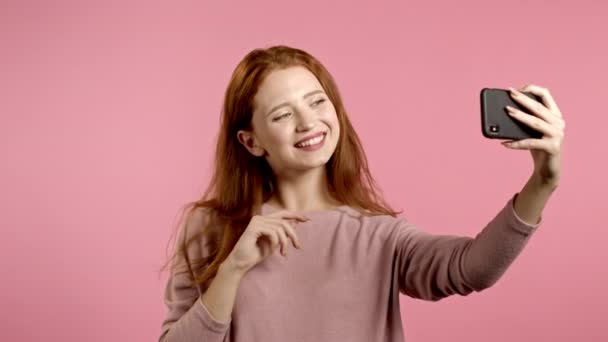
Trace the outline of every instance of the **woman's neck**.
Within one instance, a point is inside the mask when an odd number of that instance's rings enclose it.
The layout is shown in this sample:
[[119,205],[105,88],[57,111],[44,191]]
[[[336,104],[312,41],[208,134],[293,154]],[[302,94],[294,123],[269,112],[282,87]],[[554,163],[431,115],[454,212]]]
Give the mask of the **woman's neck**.
[[307,211],[333,208],[342,204],[337,201],[330,195],[329,186],[325,170],[322,172],[311,172],[305,175],[302,175],[296,178],[287,179],[277,178],[276,191],[268,201],[268,204],[281,209],[296,211]]

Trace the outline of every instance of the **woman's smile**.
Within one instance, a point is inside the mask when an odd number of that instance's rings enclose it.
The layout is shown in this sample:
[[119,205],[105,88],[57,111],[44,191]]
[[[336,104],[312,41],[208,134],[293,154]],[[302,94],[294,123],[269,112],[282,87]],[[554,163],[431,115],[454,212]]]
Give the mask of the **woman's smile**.
[[293,146],[297,147],[295,148],[301,149],[305,151],[312,151],[316,150],[320,148],[324,145],[325,139],[327,133],[323,132],[313,137],[303,141],[299,142]]

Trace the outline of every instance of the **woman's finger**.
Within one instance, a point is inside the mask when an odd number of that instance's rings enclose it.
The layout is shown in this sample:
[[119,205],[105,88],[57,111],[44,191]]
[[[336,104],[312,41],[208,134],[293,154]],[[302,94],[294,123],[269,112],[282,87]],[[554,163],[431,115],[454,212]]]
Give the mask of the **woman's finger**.
[[274,229],[270,227],[264,226],[262,226],[257,229],[259,236],[264,236],[270,241],[272,250],[274,250],[279,243],[280,245],[280,239],[278,235],[277,234],[276,229]]
[[531,139],[522,139],[524,140],[512,141],[504,141],[500,143],[507,147],[512,149],[531,150],[541,150],[546,152],[549,154],[554,154],[559,152],[559,146],[555,148],[555,144],[551,140]]
[[286,256],[288,244],[288,238],[280,221],[272,226],[279,238],[281,246],[280,247],[280,253],[284,256]]
[[511,92],[510,94],[511,98],[524,107],[529,110],[530,114],[541,118],[541,119],[550,123],[556,118],[545,105],[514,89],[510,88]]
[[541,98],[542,101],[547,108],[555,115],[562,118],[562,114],[558,106],[549,90],[547,88],[532,84],[528,84],[520,90],[531,93]]
[[291,223],[287,222],[288,221],[283,221],[283,227],[287,235],[288,235],[292,242],[295,248],[301,249],[302,247],[301,243],[295,232],[294,228]]
[[554,129],[551,124],[539,118],[519,110],[510,106],[506,106],[507,111],[510,116],[514,118],[532,128],[537,131],[541,132],[545,136],[550,136],[554,133]]
[[266,216],[270,217],[288,219],[292,219],[302,221],[307,221],[310,219],[304,215],[294,212],[286,210],[282,210],[268,215]]

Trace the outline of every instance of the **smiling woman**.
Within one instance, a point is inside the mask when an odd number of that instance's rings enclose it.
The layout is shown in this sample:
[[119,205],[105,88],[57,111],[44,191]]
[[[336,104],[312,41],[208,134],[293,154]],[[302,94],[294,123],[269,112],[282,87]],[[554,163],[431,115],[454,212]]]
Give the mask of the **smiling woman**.
[[[160,341],[392,341],[403,341],[399,294],[434,301],[456,294],[465,295],[487,288],[496,282],[518,255],[541,222],[528,225],[514,210],[515,194],[476,237],[435,235],[424,232],[392,210],[383,199],[369,171],[366,157],[359,139],[349,120],[333,78],[318,60],[305,51],[285,46],[252,50],[236,67],[226,91],[215,161],[215,172],[202,199],[189,204],[184,226],[179,231],[164,299],[169,310],[161,328]],[[288,250],[295,252],[286,258]]]
[[[264,156],[280,182],[292,172],[305,172],[319,179],[323,178],[324,168],[335,150],[340,134],[340,129],[336,110],[315,75],[306,68],[299,66],[294,66],[272,72],[261,83],[253,101],[253,115],[250,128],[241,130],[237,133],[238,139],[252,155],[259,157]],[[309,200],[310,205],[315,205],[318,199]],[[279,201],[274,197],[273,202]],[[281,101],[279,105],[273,104]]]

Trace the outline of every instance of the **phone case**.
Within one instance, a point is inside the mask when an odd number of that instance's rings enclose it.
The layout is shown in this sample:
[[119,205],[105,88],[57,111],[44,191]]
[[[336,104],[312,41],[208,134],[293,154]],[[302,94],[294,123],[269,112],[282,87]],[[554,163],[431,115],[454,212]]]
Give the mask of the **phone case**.
[[[518,140],[530,138],[542,138],[542,133],[535,130],[507,114],[506,106],[508,105],[518,109],[531,115],[527,109],[513,100],[510,96],[508,90],[492,88],[483,88],[480,93],[482,128],[482,133],[486,138],[495,139],[499,139]],[[538,101],[540,100],[534,95],[530,93],[522,92],[526,95]]]

